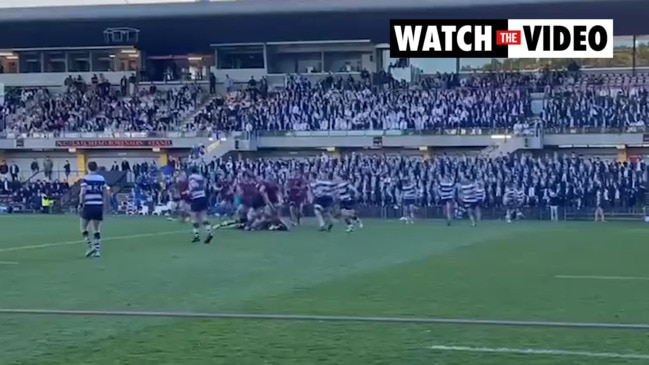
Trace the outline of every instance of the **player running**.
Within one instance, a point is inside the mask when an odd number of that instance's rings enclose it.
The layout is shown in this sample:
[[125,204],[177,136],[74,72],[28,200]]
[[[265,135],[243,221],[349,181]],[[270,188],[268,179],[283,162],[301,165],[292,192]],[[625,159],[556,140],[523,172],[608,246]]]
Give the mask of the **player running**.
[[472,181],[467,178],[464,178],[460,186],[460,191],[462,204],[464,208],[467,212],[471,221],[471,225],[475,227],[477,219],[475,210],[478,204],[478,197],[476,191],[476,185]]
[[450,226],[453,218],[454,210],[454,201],[456,193],[456,184],[454,180],[449,177],[442,177],[438,187],[438,192],[440,199],[442,205],[444,206],[447,223],[448,226]]
[[522,185],[517,189],[516,190],[516,219],[520,219],[524,217],[523,213],[523,209],[525,205],[526,201],[526,196],[525,189]]
[[503,203],[507,210],[506,213],[506,219],[507,223],[512,223],[512,217],[515,217],[517,202],[516,190],[512,183],[505,187],[505,192],[503,196]]
[[180,173],[176,178],[173,189],[172,194],[174,205],[174,215],[177,217],[171,217],[172,220],[176,219],[182,223],[187,221],[190,219],[189,206],[189,190],[187,178],[186,174]]
[[336,184],[330,180],[327,180],[323,173],[320,177],[314,178],[310,185],[309,194],[314,207],[314,211],[319,223],[320,231],[330,231],[333,227],[333,220],[332,211],[334,200],[334,196],[336,193]]
[[401,197],[401,201],[404,212],[403,213],[404,221],[408,224],[414,224],[414,220],[416,212],[418,209],[417,205],[418,191],[416,184],[412,178],[407,178],[402,181]]
[[193,238],[192,243],[200,242],[200,225],[202,222],[206,235],[204,242],[205,244],[209,244],[213,238],[211,226],[208,220],[207,210],[209,205],[206,191],[207,183],[204,177],[199,172],[198,167],[191,167],[191,174],[188,180],[191,218],[193,227]]
[[[101,225],[103,220],[104,202],[108,200],[108,189],[104,177],[97,173],[98,167],[96,163],[92,161],[88,163],[88,173],[81,180],[81,187],[79,201],[80,201],[81,229],[82,236],[87,246],[85,257],[95,257],[97,258],[101,256]],[[91,240],[89,230],[93,231]]]
[[347,232],[352,232],[354,229],[354,224],[357,224],[359,229],[363,227],[362,221],[358,218],[355,208],[355,197],[359,195],[354,186],[348,181],[340,177],[336,180],[339,199],[340,212],[347,225]]
[[475,209],[475,216],[477,221],[481,221],[482,215],[482,207],[485,206],[486,202],[486,191],[485,186],[483,181],[478,181],[476,184],[476,193],[477,203]]
[[287,193],[288,197],[292,225],[299,225],[303,216],[303,208],[307,193],[307,184],[303,177],[296,171],[288,181],[288,189]]

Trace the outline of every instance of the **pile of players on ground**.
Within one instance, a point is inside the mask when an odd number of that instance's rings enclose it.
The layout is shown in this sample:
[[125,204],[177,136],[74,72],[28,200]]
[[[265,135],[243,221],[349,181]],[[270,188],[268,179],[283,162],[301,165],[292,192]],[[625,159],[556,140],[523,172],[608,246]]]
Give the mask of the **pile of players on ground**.
[[89,84],[80,79],[68,83],[61,92],[50,91],[45,88],[30,88],[16,89],[7,93],[4,105],[0,107],[0,132],[3,136],[12,137],[27,134],[36,136],[50,133],[71,132],[103,132],[107,133],[126,132],[138,132],[183,131],[185,120],[190,120],[197,107],[203,103],[205,96],[201,88],[194,85],[168,89],[164,91],[159,90],[154,86],[138,89],[132,87],[132,93],[124,94],[124,90],[108,87],[103,83]]
[[81,80],[70,83],[62,93],[54,94],[42,89],[22,89],[9,94],[4,107],[0,107],[0,127],[8,134],[59,131],[202,131],[210,133],[237,131],[400,130],[435,131],[465,129],[476,132],[489,128],[513,129],[515,125],[539,118],[549,132],[583,128],[617,128],[631,132],[644,130],[649,122],[648,92],[649,76],[642,74],[634,76],[608,74],[592,75],[544,73],[532,74],[508,73],[487,73],[462,77],[450,74],[431,76],[416,84],[397,83],[375,86],[364,80],[330,77],[314,84],[305,77],[289,77],[285,87],[267,93],[233,92],[210,99],[197,85],[182,86],[161,91],[151,87],[136,89],[132,93],[85,83]]
[[[508,189],[516,189],[517,205],[527,207],[546,206],[553,202],[558,205],[580,209],[603,207],[634,207],[643,205],[649,169],[643,160],[621,163],[571,155],[560,155],[533,157],[524,155],[500,157],[493,159],[474,156],[439,156],[426,160],[419,157],[352,154],[336,158],[325,156],[303,158],[244,160],[225,159],[204,163],[198,162],[199,170],[209,181],[210,205],[214,212],[227,215],[232,213],[237,204],[237,187],[246,174],[254,177],[259,181],[269,181],[276,185],[284,196],[288,196],[291,189],[290,180],[296,176],[302,176],[307,183],[315,178],[349,182],[355,192],[353,197],[354,205],[360,208],[377,207],[381,208],[402,207],[406,199],[413,201],[416,206],[424,208],[438,206],[445,203],[440,193],[440,185],[445,178],[459,184],[463,181],[469,181],[484,186],[484,198],[479,202],[482,207],[501,208],[504,204],[504,197]],[[414,186],[414,196],[403,197],[406,184]],[[361,209],[369,215],[372,209]]]

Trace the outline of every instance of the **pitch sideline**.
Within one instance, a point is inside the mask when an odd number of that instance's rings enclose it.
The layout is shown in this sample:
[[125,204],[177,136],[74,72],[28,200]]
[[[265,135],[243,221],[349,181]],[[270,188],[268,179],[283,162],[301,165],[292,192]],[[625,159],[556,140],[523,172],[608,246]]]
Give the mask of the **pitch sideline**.
[[547,356],[575,357],[598,358],[636,360],[649,360],[649,354],[618,353],[604,352],[577,351],[557,349],[542,349],[520,348],[502,348],[480,347],[460,346],[434,345],[429,347],[432,351],[459,352],[490,354]]

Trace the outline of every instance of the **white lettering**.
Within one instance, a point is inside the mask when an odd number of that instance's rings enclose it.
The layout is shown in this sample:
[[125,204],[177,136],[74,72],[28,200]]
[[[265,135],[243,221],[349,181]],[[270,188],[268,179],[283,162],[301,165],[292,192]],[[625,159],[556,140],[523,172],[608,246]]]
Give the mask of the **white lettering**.
[[461,26],[457,33],[457,42],[460,49],[465,52],[469,52],[473,49],[472,48],[471,44],[466,42],[465,37],[468,33],[471,33],[472,27],[470,26]]
[[410,50],[414,51],[418,50],[419,42],[421,36],[422,30],[422,26],[394,26],[394,29],[396,37],[397,45],[400,51],[406,51]]
[[476,51],[492,51],[492,26],[475,26],[473,34],[474,36],[474,47]]
[[454,36],[457,29],[457,27],[455,26],[451,26],[445,25],[441,27],[441,29],[445,36],[445,46],[444,50],[447,51],[453,51],[454,41]]
[[428,51],[432,50],[437,52],[442,51],[442,49],[439,35],[437,31],[437,27],[432,26],[427,28],[427,30],[422,49],[424,51]]

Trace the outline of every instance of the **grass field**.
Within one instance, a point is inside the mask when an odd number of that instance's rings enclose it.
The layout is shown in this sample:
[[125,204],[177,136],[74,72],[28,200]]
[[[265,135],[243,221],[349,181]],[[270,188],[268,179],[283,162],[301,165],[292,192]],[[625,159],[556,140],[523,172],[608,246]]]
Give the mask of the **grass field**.
[[[112,218],[105,225],[103,258],[83,259],[83,245],[78,242],[78,222],[71,216],[0,216],[0,309],[20,308],[125,311],[154,311],[458,318],[500,320],[625,323],[649,324],[649,227],[640,223],[513,223],[488,222],[473,229],[464,221],[450,228],[434,221],[408,226],[392,221],[368,221],[364,230],[346,234],[340,229],[324,235],[307,226],[289,233],[221,231],[211,245],[191,245],[188,226],[153,218],[126,217]],[[443,364],[536,365],[600,365],[649,363],[649,331],[465,325],[270,320],[61,316],[0,314],[0,364],[32,365],[165,364],[290,365]]]

